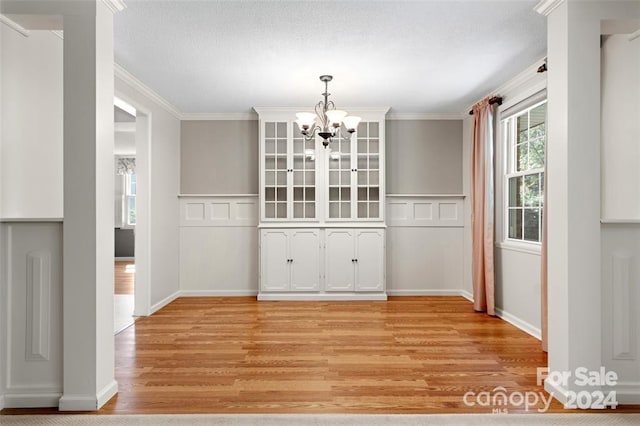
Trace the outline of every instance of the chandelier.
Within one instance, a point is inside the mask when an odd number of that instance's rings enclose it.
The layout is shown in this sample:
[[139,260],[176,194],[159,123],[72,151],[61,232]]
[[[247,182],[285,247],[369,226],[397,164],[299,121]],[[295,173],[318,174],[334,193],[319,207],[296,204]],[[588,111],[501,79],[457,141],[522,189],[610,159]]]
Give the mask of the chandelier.
[[331,75],[322,75],[318,78],[325,84],[324,99],[319,102],[315,107],[315,113],[305,112],[296,113],[297,118],[296,122],[305,140],[309,141],[313,140],[316,134],[323,138],[322,145],[326,148],[332,140],[333,137],[339,136],[346,137],[346,135],[341,135],[341,127],[343,123],[350,137],[356,130],[361,118],[356,116],[348,116],[346,111],[336,109],[333,101],[329,101],[328,84],[333,78]]

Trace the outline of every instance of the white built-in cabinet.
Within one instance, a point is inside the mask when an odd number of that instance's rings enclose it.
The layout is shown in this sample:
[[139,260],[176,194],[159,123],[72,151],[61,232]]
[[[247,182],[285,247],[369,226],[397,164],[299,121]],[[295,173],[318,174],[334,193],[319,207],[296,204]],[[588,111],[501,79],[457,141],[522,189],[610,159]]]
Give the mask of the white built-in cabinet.
[[350,135],[345,131],[324,148],[320,137],[307,142],[294,122],[296,109],[284,108],[255,108],[259,115],[259,132],[260,220],[258,225],[260,238],[260,300],[331,299],[386,299],[385,286],[384,154],[385,116],[388,109],[347,109],[351,114],[361,116],[362,120],[356,132]]
[[326,234],[325,271],[326,269],[325,290],[332,291],[378,292],[384,290],[384,267],[385,263],[384,244],[384,231],[380,229],[327,229]]
[[320,246],[319,229],[264,229],[261,233],[261,255],[264,260],[261,265],[262,286],[267,291],[297,291],[306,292],[319,290],[320,280],[319,274],[320,262]]

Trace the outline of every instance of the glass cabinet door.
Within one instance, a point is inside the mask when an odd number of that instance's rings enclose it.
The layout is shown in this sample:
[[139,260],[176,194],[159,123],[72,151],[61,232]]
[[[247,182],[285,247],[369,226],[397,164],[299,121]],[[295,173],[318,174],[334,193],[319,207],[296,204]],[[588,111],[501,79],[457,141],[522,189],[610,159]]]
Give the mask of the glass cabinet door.
[[329,165],[328,212],[329,219],[348,219],[352,217],[351,208],[352,196],[351,192],[352,188],[352,174],[353,176],[351,137],[343,127],[343,134],[348,135],[347,138],[339,137],[334,138],[330,145],[331,152],[328,153],[329,157],[328,161]]
[[356,157],[357,164],[356,171],[356,180],[357,201],[356,214],[358,219],[376,219],[380,218],[380,153],[379,122],[361,122],[357,128]]
[[292,124],[293,128],[293,219],[316,219],[316,152],[315,139],[310,141],[305,141],[304,137],[296,124]]
[[287,187],[288,164],[287,163],[287,122],[265,122],[265,130],[264,183],[265,217],[271,219],[287,219],[287,202],[288,198]]

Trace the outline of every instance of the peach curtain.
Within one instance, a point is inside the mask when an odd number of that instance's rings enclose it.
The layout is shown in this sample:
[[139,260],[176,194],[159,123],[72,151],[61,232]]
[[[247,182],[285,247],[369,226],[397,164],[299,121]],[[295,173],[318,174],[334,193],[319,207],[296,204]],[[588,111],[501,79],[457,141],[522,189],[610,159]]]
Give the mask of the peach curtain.
[[493,133],[494,119],[493,105],[489,104],[489,97],[473,106],[474,120],[474,129],[472,145],[471,200],[472,216],[472,272],[474,307],[475,311],[485,311],[490,315],[495,315],[495,298],[494,281],[495,277],[494,258],[494,137]]

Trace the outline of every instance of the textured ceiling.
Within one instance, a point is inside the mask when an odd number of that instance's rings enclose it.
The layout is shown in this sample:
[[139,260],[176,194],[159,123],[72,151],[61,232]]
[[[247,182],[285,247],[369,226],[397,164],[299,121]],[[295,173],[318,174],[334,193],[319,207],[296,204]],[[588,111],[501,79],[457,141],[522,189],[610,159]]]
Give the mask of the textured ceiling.
[[390,106],[396,113],[457,113],[543,56],[546,50],[546,19],[532,10],[537,1],[506,0],[502,1],[195,1],[126,0],[127,8],[115,16],[115,57],[119,64],[185,113],[249,113],[252,106],[278,106],[307,107],[319,101],[322,86],[317,77],[321,74],[335,75],[329,89],[337,106]]

